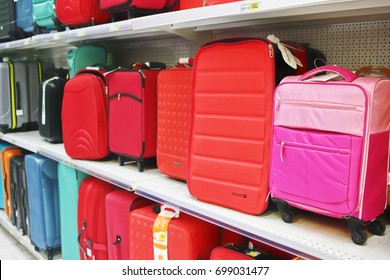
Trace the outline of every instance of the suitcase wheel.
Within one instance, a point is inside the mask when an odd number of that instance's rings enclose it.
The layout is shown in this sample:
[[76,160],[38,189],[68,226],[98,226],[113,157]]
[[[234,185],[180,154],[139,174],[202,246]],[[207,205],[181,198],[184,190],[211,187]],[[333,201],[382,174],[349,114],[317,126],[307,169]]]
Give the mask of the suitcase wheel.
[[137,167],[139,172],[143,172],[144,170],[144,162],[141,160],[137,160]]
[[351,237],[353,242],[358,245],[363,245],[367,240],[367,234],[361,230],[359,228],[351,233]]
[[53,260],[53,250],[50,248],[48,248],[47,253],[47,259],[49,260]]
[[377,220],[371,222],[368,226],[369,231],[373,234],[376,235],[383,235],[385,231],[386,227],[385,226],[381,221]]
[[118,161],[120,166],[124,166],[125,158],[122,156],[118,155]]
[[281,214],[281,217],[284,222],[288,223],[292,223],[294,219],[294,217],[293,213],[289,210],[289,206],[287,202],[282,200],[276,199],[272,199],[272,201],[276,204],[277,208]]

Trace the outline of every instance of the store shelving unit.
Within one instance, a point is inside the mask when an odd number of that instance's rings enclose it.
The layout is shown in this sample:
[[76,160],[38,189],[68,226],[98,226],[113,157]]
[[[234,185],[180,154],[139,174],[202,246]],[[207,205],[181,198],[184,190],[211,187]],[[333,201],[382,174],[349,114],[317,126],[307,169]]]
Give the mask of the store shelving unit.
[[[25,39],[0,44],[0,56],[21,57],[50,59],[60,66],[66,66],[66,51],[84,43],[95,43],[103,44],[115,54],[121,54],[129,49],[133,50],[133,44],[159,40],[163,42],[172,40],[192,49],[186,53],[192,53],[199,45],[230,32],[238,33],[272,27],[281,29],[299,26],[367,21],[382,21],[388,23],[390,19],[390,3],[386,0],[371,1],[359,0],[308,0],[294,1],[253,0],[236,2],[228,4],[160,14],[112,23],[33,36]],[[258,216],[246,214],[196,200],[189,193],[185,183],[170,178],[160,173],[156,167],[150,166],[142,173],[138,172],[135,164],[119,165],[116,159],[93,161],[71,159],[65,152],[63,144],[51,144],[42,140],[37,131],[0,134],[0,138],[30,151],[38,153],[68,165],[156,201],[170,205],[190,214],[255,239],[308,259],[390,259],[390,218],[387,212],[382,218],[386,224],[386,234],[382,236],[370,236],[365,246],[356,246],[351,240],[345,221],[299,211],[298,219],[295,223],[287,224],[282,221],[278,212],[271,209]],[[386,37],[384,41],[389,42],[390,33],[387,29]],[[383,61],[390,64],[388,55]],[[4,224],[4,217],[0,215],[0,221]],[[170,59],[175,60],[176,56],[171,54]],[[388,45],[384,52],[390,51]]]

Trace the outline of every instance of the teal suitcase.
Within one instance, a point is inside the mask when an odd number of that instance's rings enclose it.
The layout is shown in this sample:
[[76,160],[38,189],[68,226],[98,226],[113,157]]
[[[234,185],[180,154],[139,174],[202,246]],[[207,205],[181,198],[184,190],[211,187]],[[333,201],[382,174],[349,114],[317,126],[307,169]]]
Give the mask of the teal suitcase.
[[[4,209],[4,205],[3,190],[3,180],[0,180],[1,193],[0,200],[0,209]],[[11,146],[12,145],[8,143],[0,140],[0,151],[7,147]],[[2,166],[0,166],[0,169],[1,171]],[[0,162],[0,165],[2,164],[1,160]]]
[[105,67],[107,63],[107,52],[105,48],[100,46],[88,45],[83,45],[75,49],[68,51],[67,56],[67,60],[69,68],[69,78],[73,78],[78,71],[87,67],[91,67],[95,66],[99,67],[103,66]]
[[63,31],[64,27],[57,18],[55,10],[55,0],[33,0],[33,19],[35,28],[37,33],[42,33],[49,32],[52,30]]
[[78,241],[77,208],[79,187],[82,181],[89,175],[62,163],[58,163],[59,194],[60,216],[61,233],[62,255],[62,260],[79,260],[80,258]]

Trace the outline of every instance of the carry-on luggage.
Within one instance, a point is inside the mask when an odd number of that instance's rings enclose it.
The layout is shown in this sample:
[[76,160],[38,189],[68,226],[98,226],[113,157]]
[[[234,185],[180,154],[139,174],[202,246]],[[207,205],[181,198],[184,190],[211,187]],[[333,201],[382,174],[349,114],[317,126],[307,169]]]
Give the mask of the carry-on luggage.
[[89,45],[83,45],[77,48],[71,50],[67,54],[67,60],[69,68],[69,78],[74,77],[78,71],[88,67],[97,66],[99,67],[103,65],[104,67],[107,63],[107,52],[105,48],[101,46]]
[[[71,157],[77,159],[101,159],[109,155],[108,136],[108,104],[107,87],[105,78],[101,71],[93,70],[82,70],[65,84],[62,108],[62,124],[63,140],[66,153]],[[119,122],[123,122],[122,118]]]
[[231,243],[224,246],[220,246],[213,249],[211,253],[210,259],[213,260],[268,260],[275,259],[269,253],[259,248],[253,247],[253,244],[246,245],[242,244],[235,244]]
[[130,248],[129,246],[131,260],[203,260],[209,259],[212,249],[217,246],[219,229],[217,226],[184,213],[178,213],[164,206],[160,208],[156,203],[148,206],[131,211],[129,217],[129,225],[130,231],[129,236]]
[[150,200],[132,193],[127,190],[116,190],[106,195],[105,206],[106,220],[107,236],[108,258],[110,260],[129,260],[129,227],[128,223],[129,213],[134,210],[143,207],[152,203]]
[[[1,195],[0,196],[0,209],[4,209],[4,201],[3,194],[4,196],[3,188],[3,184],[4,178],[2,174],[2,180],[0,180],[0,186],[1,190],[0,191]],[[12,145],[8,143],[0,140],[0,154],[3,149],[8,147]],[[2,171],[3,169],[3,163],[1,159],[0,161],[0,167]]]
[[61,248],[61,239],[59,207],[58,182],[58,162],[55,161],[38,154],[30,154],[25,156],[25,165],[27,184],[28,201],[30,218],[30,238],[35,250],[45,252],[49,260],[53,259],[53,255]]
[[38,117],[38,121],[39,133],[42,138],[49,142],[54,143],[62,143],[62,122],[61,118],[62,104],[63,99],[64,89],[67,79],[58,75],[56,75],[48,79],[43,82],[42,87],[41,93],[39,96]]
[[122,68],[112,72],[106,76],[108,82],[109,98],[109,147],[111,152],[118,155],[119,163],[122,166],[127,158],[137,162],[138,171],[142,172],[144,169],[144,162],[155,158],[156,154],[157,130],[157,78],[160,71],[166,66],[161,63],[155,63],[145,63],[135,66],[131,69],[126,69]]
[[22,235],[29,234],[29,217],[27,189],[27,185],[25,168],[24,155],[16,156],[11,158],[10,165],[11,194],[12,208],[12,214],[11,219],[13,224],[21,231]]
[[14,1],[16,0],[13,1],[16,2],[16,23],[18,27],[19,28],[24,31],[26,36],[30,36],[32,35],[34,30],[33,23],[33,13],[32,0],[20,0]]
[[108,260],[108,252],[106,224],[105,203],[105,198],[107,194],[117,189],[117,187],[107,182],[94,177],[88,177],[82,181],[79,191],[78,206],[78,239],[80,251],[80,260]]
[[180,10],[182,10],[194,8],[203,7],[204,3],[203,4],[204,0],[180,0],[179,7]]
[[[390,78],[358,77],[347,69],[335,66],[324,66],[313,70],[303,75],[285,78],[275,91],[274,121],[272,149],[272,166],[270,172],[270,187],[272,198],[276,202],[285,222],[293,222],[293,213],[288,209],[289,205],[309,211],[336,218],[341,218],[347,220],[352,239],[358,245],[366,243],[367,236],[361,227],[367,224],[373,234],[382,235],[386,227],[376,218],[385,210],[386,204],[389,155],[390,100],[388,94],[390,87]],[[329,70],[328,74],[313,78],[313,75]]]
[[55,0],[55,10],[58,18],[61,23],[68,26],[73,27],[79,27],[100,24],[108,22],[109,18],[109,13],[102,11],[99,7],[99,0]]
[[82,181],[89,176],[89,175],[71,167],[63,163],[58,163],[58,177],[59,199],[60,217],[61,239],[61,255],[63,260],[80,260],[79,245],[77,240],[78,236],[78,230],[77,211],[79,188]]
[[257,38],[233,38],[211,42],[200,48],[196,54],[193,71],[192,104],[189,143],[187,183],[191,195],[200,200],[230,208],[250,214],[260,214],[267,208],[269,191],[268,182],[272,120],[272,100],[275,84],[275,67],[273,46],[268,40]]
[[0,12],[0,42],[4,42],[16,39],[21,38],[16,22],[16,1],[12,0],[3,0],[1,1]]
[[209,6],[222,4],[234,2],[242,1],[244,0],[204,0],[204,6]]
[[63,31],[64,27],[61,23],[57,17],[55,9],[55,0],[33,0],[33,15],[34,33],[42,33],[49,32],[52,30]]
[[1,150],[1,159],[2,165],[1,163],[2,171],[2,187],[4,206],[4,211],[7,216],[11,219],[12,215],[12,208],[11,193],[10,166],[10,162],[12,157],[22,155],[23,151],[18,147],[11,146],[5,148]]
[[189,118],[191,111],[191,93],[192,69],[189,64],[187,68],[184,64],[179,64],[179,66],[183,65],[185,67],[180,67],[168,69],[161,71],[158,76],[157,87],[157,98],[158,102],[157,107],[157,149],[156,153],[157,165],[161,172],[177,179],[186,180],[187,162],[188,133],[189,129]]

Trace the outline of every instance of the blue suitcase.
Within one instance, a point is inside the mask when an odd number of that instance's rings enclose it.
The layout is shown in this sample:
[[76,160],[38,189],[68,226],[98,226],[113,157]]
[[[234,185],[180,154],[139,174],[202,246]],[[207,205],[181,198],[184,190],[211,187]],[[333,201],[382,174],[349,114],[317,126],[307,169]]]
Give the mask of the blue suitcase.
[[59,204],[58,185],[58,163],[41,155],[35,154],[25,155],[25,166],[27,182],[27,187],[30,221],[30,235],[31,241],[36,251],[44,251],[47,255],[48,259],[53,259],[53,255],[57,249],[61,247]]
[[[0,209],[4,209],[4,205],[3,190],[3,180],[0,180],[0,185],[1,191],[0,189],[1,194],[0,199]],[[11,146],[12,145],[8,143],[0,140],[0,151],[7,147]],[[2,167],[2,166],[0,166],[0,169],[1,171]],[[0,165],[2,164],[1,160],[0,162]]]
[[33,25],[33,21],[32,0],[17,0],[16,3],[16,23],[18,27],[19,28],[28,34],[29,33],[33,33],[34,29]]

